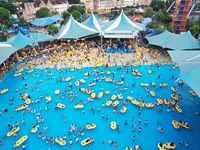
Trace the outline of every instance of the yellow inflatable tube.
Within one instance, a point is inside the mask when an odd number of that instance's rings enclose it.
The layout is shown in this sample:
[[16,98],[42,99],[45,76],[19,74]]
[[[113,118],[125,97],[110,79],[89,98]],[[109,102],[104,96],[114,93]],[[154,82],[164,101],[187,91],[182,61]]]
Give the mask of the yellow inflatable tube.
[[17,147],[20,146],[22,143],[28,139],[28,136],[26,135],[22,137],[15,143],[16,148]]
[[93,142],[94,142],[94,138],[87,138],[83,140],[82,139],[81,144],[83,146],[85,146]]

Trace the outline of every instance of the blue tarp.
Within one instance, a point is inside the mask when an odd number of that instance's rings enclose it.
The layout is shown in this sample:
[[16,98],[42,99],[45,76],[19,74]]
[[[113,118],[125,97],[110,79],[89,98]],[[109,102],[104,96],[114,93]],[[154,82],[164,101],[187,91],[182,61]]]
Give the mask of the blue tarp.
[[23,48],[24,48],[29,45],[33,45],[33,41],[32,41],[27,37],[25,36],[20,32],[19,31],[17,35],[12,37],[7,40],[7,41],[13,45],[14,47]]
[[146,17],[148,18],[143,18],[141,23],[145,25],[147,25],[152,22],[152,18]]
[[38,45],[38,42],[49,41],[51,41],[55,39],[55,38],[47,34],[43,33],[30,33],[30,38],[33,42],[34,40],[34,45]]
[[62,21],[63,19],[58,15],[53,15],[55,16],[42,18],[37,18],[33,21],[30,23],[36,26],[40,26],[43,27],[56,22],[58,21]]

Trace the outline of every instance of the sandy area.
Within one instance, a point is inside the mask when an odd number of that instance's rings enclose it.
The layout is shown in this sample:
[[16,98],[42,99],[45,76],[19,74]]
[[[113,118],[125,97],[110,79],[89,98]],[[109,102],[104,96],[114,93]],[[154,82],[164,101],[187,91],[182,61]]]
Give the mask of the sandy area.
[[65,51],[60,51],[59,53],[55,53],[48,56],[44,56],[25,63],[21,63],[18,67],[18,69],[31,68],[44,68],[48,67],[50,68],[57,67],[61,68],[70,67],[92,67],[104,65],[109,62],[110,67],[111,66],[130,65],[154,64],[155,62],[166,63],[172,63],[172,61],[170,57],[167,53],[166,51],[156,51],[154,50],[149,52],[149,49],[142,48],[138,48],[136,53],[98,53],[98,49],[92,49],[88,51],[90,52],[86,51],[76,50],[67,52]]

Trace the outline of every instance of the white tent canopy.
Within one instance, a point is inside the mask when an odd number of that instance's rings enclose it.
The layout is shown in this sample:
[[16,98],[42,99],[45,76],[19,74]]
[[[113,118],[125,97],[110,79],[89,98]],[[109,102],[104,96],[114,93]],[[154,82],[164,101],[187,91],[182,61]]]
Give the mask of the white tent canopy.
[[21,48],[17,48],[11,45],[10,43],[6,42],[0,42],[0,64],[2,64],[5,60],[9,58],[10,56],[11,55],[19,49]]
[[200,82],[199,78],[200,70],[200,51],[168,51],[168,52],[173,60],[174,61],[179,65],[180,70],[181,74],[180,78],[186,82],[200,97]]

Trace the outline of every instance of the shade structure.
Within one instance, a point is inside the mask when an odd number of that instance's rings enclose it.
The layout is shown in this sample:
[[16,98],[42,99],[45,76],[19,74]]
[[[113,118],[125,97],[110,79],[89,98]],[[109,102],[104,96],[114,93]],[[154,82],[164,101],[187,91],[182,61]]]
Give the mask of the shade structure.
[[10,43],[6,42],[0,42],[0,64],[2,64],[5,60],[9,58],[10,56],[11,55],[19,49],[19,48],[12,46]]
[[172,58],[179,66],[181,74],[180,78],[192,88],[198,95],[200,98],[200,82],[199,78],[200,70],[200,51],[168,51],[168,52]]
[[19,31],[17,35],[12,37],[7,40],[7,41],[13,45],[14,47],[23,48],[24,48],[29,45],[33,45],[35,43],[29,39],[29,38],[25,36],[20,32]]
[[170,33],[170,32],[166,30],[160,34],[154,36],[148,37],[145,38],[148,40],[149,44],[159,46],[163,48],[175,50],[181,51],[179,50],[196,50],[200,49],[200,42],[191,35],[190,31],[188,31],[185,33],[178,35],[179,34]]
[[110,34],[116,35],[116,37],[120,37],[120,34],[126,35],[126,38],[133,38],[135,34],[135,31],[142,31],[146,30],[146,26],[140,23],[137,23],[132,21],[125,15],[123,11],[121,11],[120,15],[113,21],[111,25],[104,30],[104,36],[105,38],[110,37]]
[[99,33],[99,31],[93,29],[82,24],[78,22],[71,16],[70,17],[70,18],[67,23],[63,26],[56,36],[59,39],[78,39],[88,36],[94,35]]
[[62,21],[63,20],[59,15],[55,15],[51,17],[39,18],[37,18],[30,23],[34,25],[36,26],[40,26],[43,27],[56,22],[58,21]]
[[91,28],[100,32],[102,31],[102,24],[100,20],[96,18],[94,14],[92,13],[90,13],[90,16],[83,22],[82,23],[82,24],[87,26]]
[[53,37],[45,33],[30,33],[30,38],[33,42],[34,40],[34,44],[38,45],[38,42],[51,41],[55,39],[55,37]]

